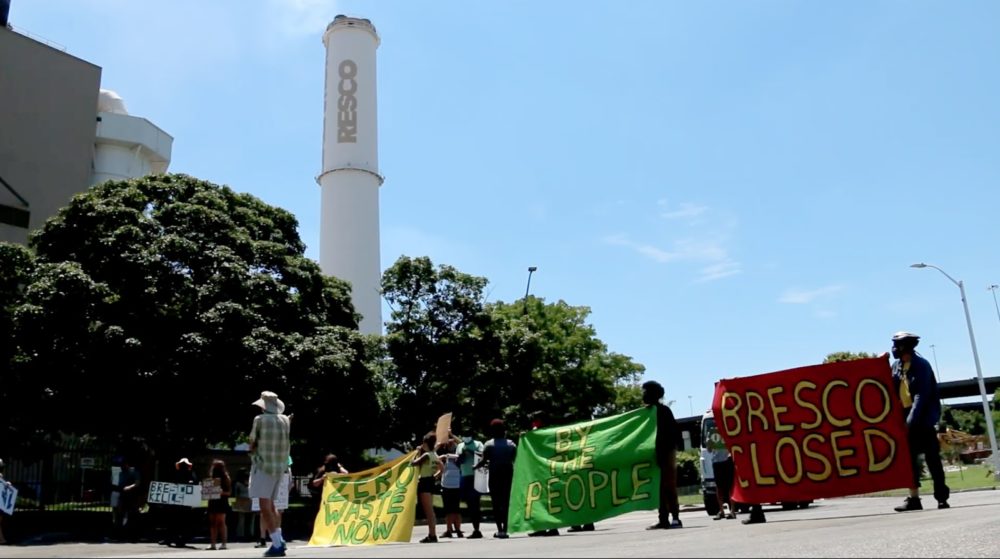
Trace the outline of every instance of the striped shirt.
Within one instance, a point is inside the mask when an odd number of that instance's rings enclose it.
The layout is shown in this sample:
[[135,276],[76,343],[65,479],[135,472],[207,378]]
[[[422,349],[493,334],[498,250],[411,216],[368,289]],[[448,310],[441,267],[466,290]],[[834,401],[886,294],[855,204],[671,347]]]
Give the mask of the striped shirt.
[[290,421],[287,416],[280,414],[262,413],[255,417],[250,435],[250,442],[257,444],[252,456],[253,465],[266,474],[277,476],[283,474],[288,468],[288,462],[290,454]]

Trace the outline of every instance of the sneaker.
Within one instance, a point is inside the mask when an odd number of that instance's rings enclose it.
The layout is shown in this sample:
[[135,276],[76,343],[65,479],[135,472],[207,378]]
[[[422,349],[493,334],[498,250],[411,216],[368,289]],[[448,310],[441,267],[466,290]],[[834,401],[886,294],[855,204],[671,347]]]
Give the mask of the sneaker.
[[736,519],[736,513],[732,511],[731,511],[727,513],[725,517],[727,519]]
[[594,531],[596,526],[592,523],[588,523],[583,526],[583,530],[586,531]]
[[949,502],[945,501],[940,501],[937,508],[940,509],[946,509],[950,508]]
[[922,510],[922,506],[921,501],[919,497],[908,497],[904,500],[904,504],[894,508],[895,511],[900,512],[910,511],[917,510]]
[[575,525],[576,526],[571,526],[567,531],[571,533],[581,532],[585,530],[583,526]]
[[755,524],[766,523],[766,519],[763,514],[757,515],[751,514],[750,518],[742,520],[742,524],[747,525]]
[[459,538],[463,538],[465,537],[463,532],[461,531],[456,531],[454,537]]
[[219,548],[221,550],[227,550],[227,546],[226,544],[222,544]]
[[430,536],[430,535],[420,540],[419,543],[438,543],[438,538],[435,536]]
[[263,555],[265,557],[282,557],[286,556],[286,546],[277,547],[273,545],[265,551]]
[[449,539],[453,537],[453,532],[449,530],[445,532],[442,535],[443,538],[449,538]]
[[655,524],[647,527],[646,530],[650,530],[669,529],[671,525],[658,522]]
[[213,544],[206,550],[217,550],[216,546]]
[[482,533],[478,530],[474,530],[471,534],[468,539],[479,539],[483,538],[483,537]]
[[679,518],[675,518],[671,523],[670,527],[673,528],[681,528],[684,526]]
[[720,512],[716,514],[713,518],[713,520],[720,520],[726,517],[724,513],[720,511]]
[[508,539],[509,537],[508,533],[506,532],[500,532],[496,537],[500,538],[501,539]]

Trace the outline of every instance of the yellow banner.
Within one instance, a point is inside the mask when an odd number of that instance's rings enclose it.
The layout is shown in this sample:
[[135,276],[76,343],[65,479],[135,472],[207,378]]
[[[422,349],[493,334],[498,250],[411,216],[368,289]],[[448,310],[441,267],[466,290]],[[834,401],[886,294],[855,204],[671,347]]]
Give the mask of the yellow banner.
[[328,474],[324,481],[321,507],[314,523],[314,530],[309,542],[309,546],[354,545],[372,545],[387,542],[409,542],[411,538],[417,501],[417,471],[410,464],[416,452],[412,452],[389,463],[357,473],[340,475]]

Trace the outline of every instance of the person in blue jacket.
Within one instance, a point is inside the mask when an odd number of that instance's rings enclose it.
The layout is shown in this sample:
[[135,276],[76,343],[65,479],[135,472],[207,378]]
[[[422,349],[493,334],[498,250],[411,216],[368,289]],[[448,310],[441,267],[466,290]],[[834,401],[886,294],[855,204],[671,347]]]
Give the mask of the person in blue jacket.
[[920,456],[922,453],[933,481],[934,495],[940,509],[949,508],[948,500],[951,490],[946,486],[936,428],[942,412],[935,375],[928,361],[914,351],[920,340],[918,335],[908,332],[898,332],[892,338],[892,355],[895,360],[892,366],[892,377],[899,394],[905,416],[913,477],[910,493],[902,505],[895,507],[895,511],[902,512],[922,509],[919,491],[921,469]]

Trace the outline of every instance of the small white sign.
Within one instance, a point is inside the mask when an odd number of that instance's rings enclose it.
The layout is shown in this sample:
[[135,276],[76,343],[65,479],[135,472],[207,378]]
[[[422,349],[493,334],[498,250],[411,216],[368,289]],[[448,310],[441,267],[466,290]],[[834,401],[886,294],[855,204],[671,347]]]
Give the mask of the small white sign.
[[220,480],[217,478],[208,478],[201,481],[201,498],[204,500],[216,500],[221,498],[222,488],[220,484]]
[[153,481],[150,485],[147,499],[148,503],[193,507],[197,507],[201,505],[202,498],[201,493],[201,486],[192,484],[178,484],[165,482]]
[[0,511],[8,515],[13,515],[16,503],[17,495],[18,491],[13,485],[3,481],[0,481]]
[[91,457],[82,457],[80,463],[80,469],[93,469],[96,464],[95,458]]

